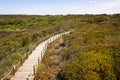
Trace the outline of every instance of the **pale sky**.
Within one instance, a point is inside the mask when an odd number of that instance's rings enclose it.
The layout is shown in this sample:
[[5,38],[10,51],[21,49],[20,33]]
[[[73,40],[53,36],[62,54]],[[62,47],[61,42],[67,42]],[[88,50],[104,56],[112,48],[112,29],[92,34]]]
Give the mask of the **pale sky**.
[[61,14],[105,14],[103,13],[109,14],[120,13],[120,0],[0,0],[0,14],[25,14],[44,15],[48,14],[52,15]]

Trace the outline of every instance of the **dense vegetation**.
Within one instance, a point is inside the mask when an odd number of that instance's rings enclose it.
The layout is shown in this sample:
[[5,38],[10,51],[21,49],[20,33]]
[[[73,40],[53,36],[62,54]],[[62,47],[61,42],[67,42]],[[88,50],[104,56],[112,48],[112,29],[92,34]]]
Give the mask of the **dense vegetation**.
[[[57,47],[54,51],[50,52],[50,51],[46,53],[44,58],[43,58],[42,62],[38,67],[36,78],[42,80],[120,80],[120,22],[120,15],[88,15],[80,16],[82,15],[77,15],[75,16],[66,16],[69,17],[75,17],[73,18],[72,19],[73,23],[76,22],[77,30],[73,31],[71,34],[64,36],[64,42],[58,46]],[[52,70],[56,73],[54,73],[54,77],[51,76],[49,72],[51,70]],[[50,76],[46,78],[45,75],[49,75]],[[54,70],[54,68],[57,68],[57,70]],[[50,54],[49,56],[47,55]]]
[[[37,44],[38,44],[42,41],[51,36],[60,32],[62,32],[70,30],[76,27],[76,25],[77,24],[76,21],[71,21],[75,18],[74,17],[62,16],[48,16],[50,15],[42,16],[36,16],[18,15],[0,15],[0,78],[8,72],[12,66],[16,64],[22,58],[33,50]],[[76,23],[76,24],[72,24],[73,22]]]

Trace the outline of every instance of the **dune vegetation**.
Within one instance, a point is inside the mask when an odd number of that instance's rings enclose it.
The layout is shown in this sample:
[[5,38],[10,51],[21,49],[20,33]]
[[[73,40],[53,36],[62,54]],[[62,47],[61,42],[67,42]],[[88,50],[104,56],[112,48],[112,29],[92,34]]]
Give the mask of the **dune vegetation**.
[[71,30],[78,26],[75,26],[71,25],[73,21],[71,20],[75,17],[63,16],[50,16],[48,15],[44,16],[30,15],[32,16],[26,15],[0,15],[0,78],[7,74],[9,70],[21,60],[25,55],[29,55],[34,48],[42,41],[50,37],[51,36],[61,32],[63,32]]
[[119,14],[113,15],[108,15],[102,14],[104,15],[74,15],[64,16],[66,20],[68,17],[69,21],[71,19],[70,27],[71,26],[77,27],[74,31],[67,35],[66,35],[59,40],[61,41],[55,42],[49,46],[47,51],[42,61],[39,65],[37,71],[37,73],[35,79],[40,80],[120,80],[120,16]]
[[44,16],[32,15],[31,16],[27,15],[0,15],[0,77],[3,77],[10,70],[12,66],[16,65],[20,59],[24,57],[25,55],[29,55],[34,48],[41,42],[53,35],[57,34],[58,33],[67,31],[74,30],[74,31],[67,35],[62,37],[58,42],[52,45],[49,45],[53,48],[47,49],[51,51],[47,51],[41,63],[38,67],[37,73],[35,79],[46,80],[94,80],[119,80],[120,78],[120,16],[119,14],[109,15],[104,14],[100,15],[89,15],[85,14],[87,15],[65,15],[67,16],[60,15],[56,15],[52,16],[48,15]]

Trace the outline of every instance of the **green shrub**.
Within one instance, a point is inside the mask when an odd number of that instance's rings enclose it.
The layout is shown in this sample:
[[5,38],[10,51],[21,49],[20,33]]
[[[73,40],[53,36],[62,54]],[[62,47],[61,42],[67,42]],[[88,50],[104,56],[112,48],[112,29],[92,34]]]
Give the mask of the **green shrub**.
[[46,73],[44,72],[45,70],[45,65],[43,64],[39,64],[37,70],[36,74],[36,78],[43,80],[44,79],[44,75],[42,75]]

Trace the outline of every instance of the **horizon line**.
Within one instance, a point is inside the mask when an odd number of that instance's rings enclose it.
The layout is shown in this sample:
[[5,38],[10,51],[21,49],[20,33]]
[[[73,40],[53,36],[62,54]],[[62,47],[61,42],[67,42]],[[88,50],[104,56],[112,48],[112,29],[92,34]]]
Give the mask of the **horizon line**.
[[98,13],[94,14],[96,13],[90,14],[92,13],[87,13],[81,14],[83,13],[79,14],[80,13],[76,14],[69,13],[67,14],[22,14],[16,13],[12,13],[8,14],[10,13],[6,14],[7,13],[3,14],[0,13],[0,15],[103,15],[104,14],[109,15],[120,14],[120,13]]

